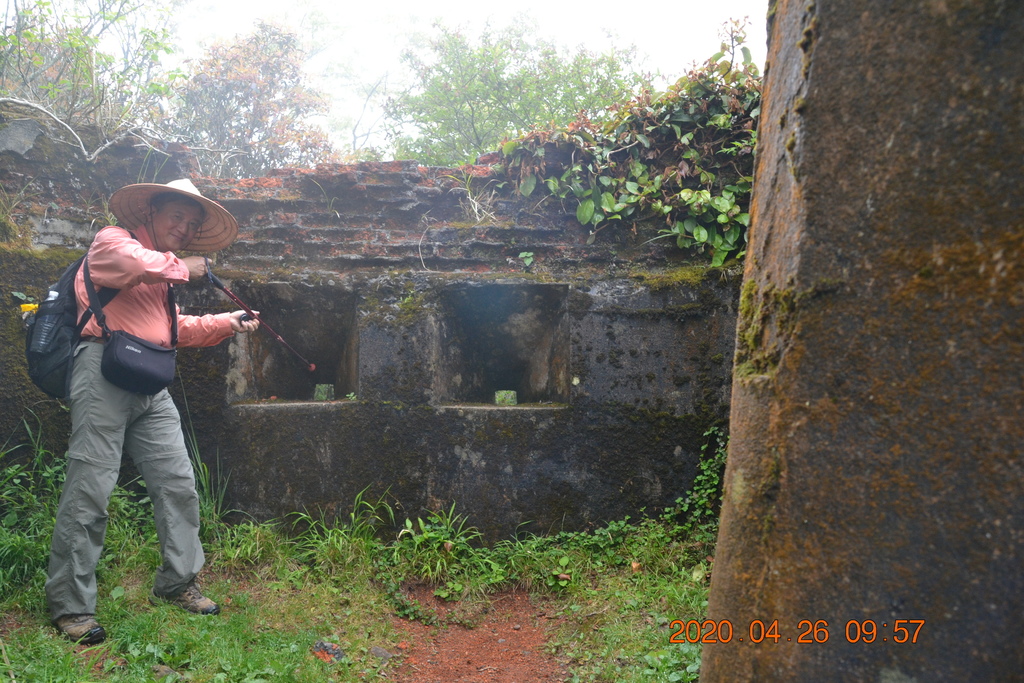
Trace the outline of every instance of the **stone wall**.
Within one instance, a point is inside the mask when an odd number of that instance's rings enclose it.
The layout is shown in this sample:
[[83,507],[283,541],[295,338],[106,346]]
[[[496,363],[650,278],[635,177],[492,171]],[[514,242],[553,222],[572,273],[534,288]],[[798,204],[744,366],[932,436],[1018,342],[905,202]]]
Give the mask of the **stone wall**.
[[[185,349],[179,354],[183,383],[173,389],[196,431],[203,459],[228,477],[228,506],[265,520],[301,510],[348,513],[357,495],[389,495],[410,517],[454,503],[493,540],[521,530],[542,532],[580,527],[671,504],[689,489],[708,427],[726,425],[738,289],[735,271],[687,266],[667,243],[643,244],[650,233],[607,230],[592,246],[570,210],[504,195],[492,168],[426,169],[412,161],[280,170],[265,178],[234,180],[193,178],[202,193],[222,202],[242,223],[239,241],[214,257],[214,272],[317,368],[313,372],[267,333],[245,336],[210,349]],[[104,223],[80,214],[86,191],[102,197],[127,180],[124,172],[73,193],[81,177],[98,178],[99,172],[44,167],[40,142],[0,154],[0,181],[7,189],[27,181],[31,195],[17,221],[32,228],[30,247],[2,255],[0,285],[38,294]],[[43,397],[26,380],[18,352],[4,360],[4,372],[20,378],[4,397],[9,431],[16,431],[23,406]],[[232,310],[224,294],[207,283],[178,287],[179,301],[188,313]],[[156,180],[163,183],[188,170],[187,153],[176,151]],[[517,391],[518,406],[494,406],[498,390]],[[4,335],[17,340],[19,326],[11,320]],[[314,401],[318,389],[333,392],[334,400]],[[140,170],[148,157],[134,150]],[[66,429],[53,409],[58,432]]]

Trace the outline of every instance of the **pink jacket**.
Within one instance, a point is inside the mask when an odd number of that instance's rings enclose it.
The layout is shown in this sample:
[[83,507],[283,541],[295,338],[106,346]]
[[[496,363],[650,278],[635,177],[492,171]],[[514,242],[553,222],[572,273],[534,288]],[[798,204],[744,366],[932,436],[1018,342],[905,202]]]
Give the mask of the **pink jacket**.
[[[155,252],[146,229],[137,231],[134,238],[123,228],[108,226],[98,232],[88,252],[90,276],[95,287],[112,287],[123,290],[103,307],[109,330],[119,329],[170,348],[170,321],[167,304],[167,284],[182,284],[188,281],[188,270],[183,261],[170,252]],[[178,310],[179,347],[212,346],[233,335],[228,313],[200,316],[182,315]],[[89,301],[84,282],[84,269],[80,269],[75,282],[79,316],[88,308]],[[102,336],[102,329],[92,317],[83,330],[83,336]]]

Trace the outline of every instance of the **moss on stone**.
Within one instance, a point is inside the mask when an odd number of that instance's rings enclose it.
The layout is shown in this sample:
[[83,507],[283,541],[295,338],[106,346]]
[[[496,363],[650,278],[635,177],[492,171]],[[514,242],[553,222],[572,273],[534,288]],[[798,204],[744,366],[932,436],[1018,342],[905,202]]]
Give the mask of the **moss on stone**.
[[707,265],[687,265],[659,273],[642,272],[635,275],[654,292],[682,285],[694,287],[702,284],[712,271],[720,270]]
[[[797,305],[801,298],[793,289],[782,289],[770,284],[761,289],[753,279],[746,281],[741,291],[737,329],[737,342],[734,366],[734,375],[741,379],[759,375],[773,376],[781,354],[781,346],[792,334],[797,318]],[[815,290],[809,290],[812,295]]]

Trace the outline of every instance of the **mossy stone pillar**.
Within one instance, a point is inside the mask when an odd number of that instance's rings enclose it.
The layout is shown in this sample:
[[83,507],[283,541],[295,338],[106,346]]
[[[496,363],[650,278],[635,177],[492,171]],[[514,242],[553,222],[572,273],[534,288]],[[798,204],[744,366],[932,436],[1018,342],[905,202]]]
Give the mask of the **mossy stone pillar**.
[[724,503],[708,619],[732,622],[732,642],[705,646],[701,683],[749,681],[852,682],[1024,681],[1024,144],[1024,2],[1009,0],[777,0],[769,9],[769,51],[754,198],[752,239],[741,300]]

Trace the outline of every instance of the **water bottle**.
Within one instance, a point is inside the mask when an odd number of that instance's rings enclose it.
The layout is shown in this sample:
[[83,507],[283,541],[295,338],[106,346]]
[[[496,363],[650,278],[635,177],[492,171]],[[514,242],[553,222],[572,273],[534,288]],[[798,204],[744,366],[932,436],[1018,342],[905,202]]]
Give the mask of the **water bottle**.
[[30,347],[30,351],[37,352],[45,351],[51,344],[63,317],[63,311],[58,309],[55,305],[58,294],[56,290],[50,290],[46,299],[41,303],[37,312],[32,341]]

